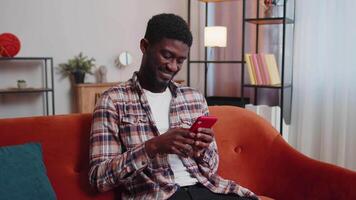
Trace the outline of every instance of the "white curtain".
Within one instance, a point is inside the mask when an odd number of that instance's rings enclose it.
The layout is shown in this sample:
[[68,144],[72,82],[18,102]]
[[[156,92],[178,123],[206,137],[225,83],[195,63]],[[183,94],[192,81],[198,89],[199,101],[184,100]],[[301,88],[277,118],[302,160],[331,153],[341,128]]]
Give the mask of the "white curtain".
[[356,171],[356,23],[355,19],[356,7],[356,0],[296,0],[296,6],[293,83],[293,99],[291,131],[289,135],[289,142],[303,153],[314,158],[351,169]]

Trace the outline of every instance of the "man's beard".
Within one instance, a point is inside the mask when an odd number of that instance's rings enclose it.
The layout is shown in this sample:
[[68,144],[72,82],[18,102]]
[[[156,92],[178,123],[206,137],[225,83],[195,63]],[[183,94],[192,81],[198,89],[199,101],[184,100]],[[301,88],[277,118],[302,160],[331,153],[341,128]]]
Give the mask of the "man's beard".
[[147,84],[153,89],[163,90],[163,89],[167,88],[170,82],[173,78],[175,74],[169,79],[167,80],[162,79],[159,75],[160,71],[159,68],[157,71],[151,70],[145,72],[143,75],[147,77],[141,77],[144,78],[146,80],[146,84]]
[[169,84],[172,79],[172,78],[168,80],[160,80],[158,79],[152,80],[152,83],[154,83],[155,88],[164,88],[168,87]]

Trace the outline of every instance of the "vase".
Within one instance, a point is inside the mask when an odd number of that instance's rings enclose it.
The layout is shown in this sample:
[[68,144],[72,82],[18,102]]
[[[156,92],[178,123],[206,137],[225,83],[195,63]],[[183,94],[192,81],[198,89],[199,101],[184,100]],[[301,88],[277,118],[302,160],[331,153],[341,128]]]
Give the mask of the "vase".
[[85,72],[78,70],[76,71],[74,71],[73,74],[74,82],[77,84],[84,83],[85,76]]
[[25,82],[17,82],[17,85],[19,89],[23,89],[27,87],[27,83]]
[[264,0],[261,1],[261,2],[264,7],[264,17],[267,18],[276,18],[283,17],[283,10],[284,8],[283,1],[279,0],[273,0],[273,3],[269,5],[263,4]]
[[271,7],[265,10],[265,17],[270,18],[276,18],[283,17],[283,6],[277,5],[273,6],[271,6]]

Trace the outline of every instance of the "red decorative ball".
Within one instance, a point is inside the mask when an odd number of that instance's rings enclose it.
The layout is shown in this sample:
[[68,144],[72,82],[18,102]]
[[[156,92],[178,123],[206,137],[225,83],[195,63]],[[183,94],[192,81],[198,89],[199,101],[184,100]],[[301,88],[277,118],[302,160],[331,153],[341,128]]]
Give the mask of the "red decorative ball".
[[0,35],[0,55],[4,57],[13,57],[20,51],[21,45],[20,40],[14,35],[10,33],[4,33]]

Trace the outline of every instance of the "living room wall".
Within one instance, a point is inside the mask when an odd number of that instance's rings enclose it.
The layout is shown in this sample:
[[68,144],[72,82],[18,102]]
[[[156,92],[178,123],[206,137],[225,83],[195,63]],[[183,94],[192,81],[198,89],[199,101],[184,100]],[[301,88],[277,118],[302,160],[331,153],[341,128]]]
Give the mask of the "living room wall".
[[[143,37],[147,21],[152,15],[164,12],[175,13],[187,19],[187,1],[177,0],[152,0],[148,1],[136,0],[108,0],[104,1],[88,0],[63,0],[59,1],[51,0],[33,0],[29,1],[17,0],[2,0],[0,8],[0,33],[9,32],[18,36],[22,44],[21,51],[17,56],[26,57],[30,56],[39,57],[45,56],[54,58],[54,67],[57,68],[59,63],[62,63],[81,52],[90,57],[95,57],[97,66],[104,65],[108,68],[107,78],[109,82],[124,81],[131,77],[132,73],[139,69],[141,54],[139,47],[139,40]],[[34,97],[13,98],[0,96],[0,118],[20,116],[42,115],[42,99]],[[66,114],[74,111],[74,104],[73,93],[69,79],[63,78],[55,69],[55,98],[56,114]],[[0,76],[0,83],[3,88],[14,86],[17,79],[26,79],[30,85],[37,85],[40,80],[36,76],[36,70],[20,74],[14,65],[9,69],[8,76]],[[115,67],[114,62],[117,57],[123,51],[129,51],[133,57],[133,63],[128,67],[121,69]],[[186,73],[184,69],[177,77],[184,80]],[[86,82],[95,82],[94,76],[86,77]],[[5,103],[11,102],[10,107]]]

